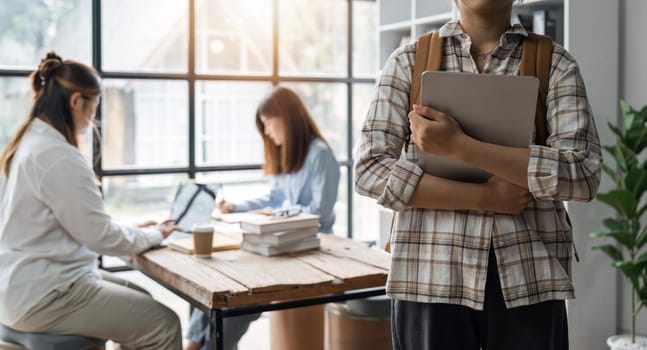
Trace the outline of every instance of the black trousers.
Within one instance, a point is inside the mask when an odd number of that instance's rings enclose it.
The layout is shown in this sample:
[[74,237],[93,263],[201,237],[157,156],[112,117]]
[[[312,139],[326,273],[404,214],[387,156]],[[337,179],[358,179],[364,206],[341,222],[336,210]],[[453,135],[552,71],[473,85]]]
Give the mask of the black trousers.
[[532,305],[509,309],[505,307],[494,253],[492,249],[490,253],[485,295],[484,311],[479,311],[460,305],[422,303],[394,300],[392,306],[392,327],[393,349],[398,350],[568,350],[568,331],[565,301],[548,301]]

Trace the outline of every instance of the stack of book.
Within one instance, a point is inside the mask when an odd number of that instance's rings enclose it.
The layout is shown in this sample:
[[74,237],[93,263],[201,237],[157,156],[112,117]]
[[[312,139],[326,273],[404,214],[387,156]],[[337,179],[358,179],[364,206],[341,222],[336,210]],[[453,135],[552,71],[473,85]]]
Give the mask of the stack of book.
[[240,227],[243,232],[243,240],[241,249],[267,256],[270,256],[318,248],[320,244],[317,234],[319,227],[319,216],[308,214],[299,214],[299,215],[288,217],[277,217],[261,215],[240,220]]

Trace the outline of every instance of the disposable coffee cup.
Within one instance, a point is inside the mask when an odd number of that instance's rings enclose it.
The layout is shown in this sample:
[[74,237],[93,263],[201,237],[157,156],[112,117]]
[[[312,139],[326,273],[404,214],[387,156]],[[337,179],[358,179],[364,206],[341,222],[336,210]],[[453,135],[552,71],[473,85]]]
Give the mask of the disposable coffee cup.
[[194,247],[194,252],[197,257],[206,258],[210,258],[211,256],[213,239],[214,227],[210,224],[207,223],[203,224],[194,224],[192,227]]

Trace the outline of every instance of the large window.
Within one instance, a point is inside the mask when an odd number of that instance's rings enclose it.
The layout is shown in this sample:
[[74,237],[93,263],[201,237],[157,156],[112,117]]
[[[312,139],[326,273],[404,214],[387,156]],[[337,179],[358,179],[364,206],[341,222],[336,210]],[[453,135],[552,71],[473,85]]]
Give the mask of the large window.
[[[176,183],[191,177],[203,182],[224,183],[228,199],[242,199],[267,190],[261,169],[262,143],[255,126],[255,107],[274,84],[293,88],[305,102],[340,162],[342,178],[340,184],[335,231],[342,235],[353,234],[353,214],[352,149],[367,108],[377,70],[377,7],[375,1],[363,0],[136,0],[5,0],[0,11],[0,106],[0,147],[4,147],[29,108],[31,92],[26,78],[47,50],[55,50],[65,59],[73,59],[93,65],[104,78],[104,89],[101,107],[97,114],[99,134],[90,160],[102,182],[107,209],[117,218],[126,218],[166,212]],[[360,232],[362,228],[354,228],[361,239],[376,239]]]

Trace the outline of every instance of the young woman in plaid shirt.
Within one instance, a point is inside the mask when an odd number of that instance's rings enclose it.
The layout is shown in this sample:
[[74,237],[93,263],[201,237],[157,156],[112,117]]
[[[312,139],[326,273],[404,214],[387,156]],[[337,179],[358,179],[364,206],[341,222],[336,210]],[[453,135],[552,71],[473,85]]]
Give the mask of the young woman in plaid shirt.
[[[563,201],[590,201],[596,194],[600,179],[601,155],[598,136],[577,63],[563,47],[554,43],[546,104],[547,137],[546,146],[534,144],[527,148],[512,148],[481,142],[465,134],[451,116],[418,104],[410,111],[409,93],[417,45],[409,44],[395,50],[385,65],[368,112],[356,153],[355,178],[357,191],[398,212],[391,243],[392,263],[386,291],[393,298],[392,329],[394,349],[568,349],[568,341],[565,299],[574,298],[570,267],[571,260],[572,232]],[[438,32],[442,40],[443,60],[441,70],[518,76],[523,42],[528,34],[522,26],[509,23],[514,0],[456,0],[461,20],[445,24]],[[422,151],[453,157],[493,174],[487,183],[478,184],[455,181],[424,174],[417,162]],[[404,146],[410,132],[410,144]]]

